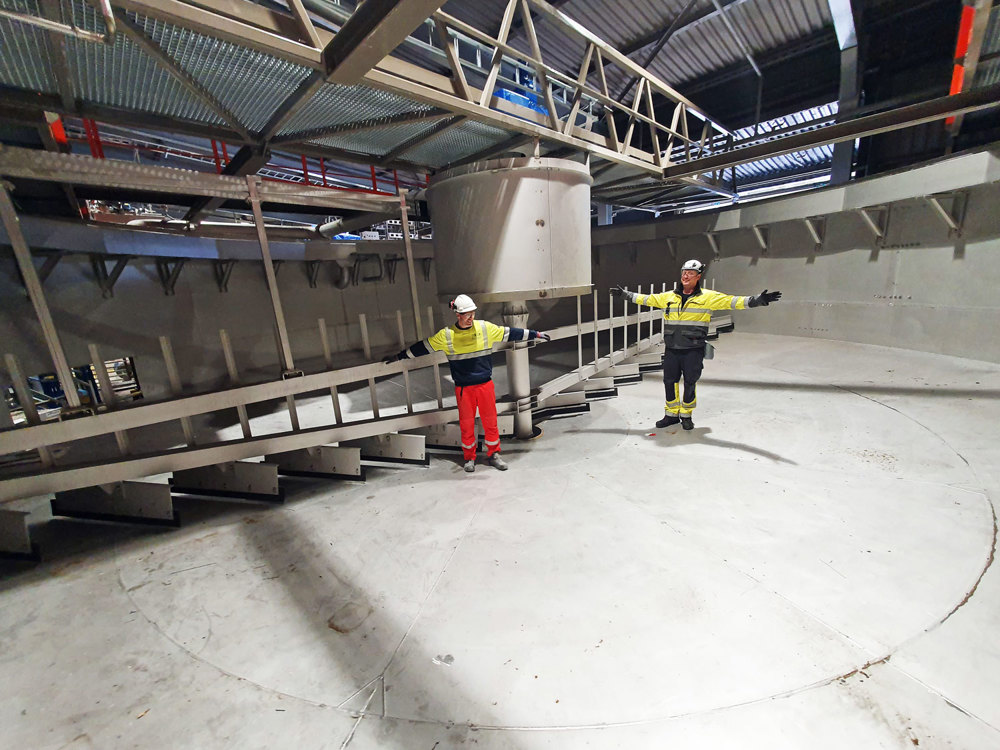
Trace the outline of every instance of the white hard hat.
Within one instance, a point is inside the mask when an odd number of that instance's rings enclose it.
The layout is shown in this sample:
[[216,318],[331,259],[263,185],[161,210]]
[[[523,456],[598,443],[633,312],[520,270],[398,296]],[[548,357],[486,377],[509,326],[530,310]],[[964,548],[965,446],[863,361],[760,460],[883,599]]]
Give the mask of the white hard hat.
[[450,306],[457,314],[465,313],[476,310],[477,307],[470,296],[463,294],[459,294],[455,299],[450,302]]
[[696,259],[690,259],[684,263],[681,270],[692,270],[701,275],[704,271],[707,265]]

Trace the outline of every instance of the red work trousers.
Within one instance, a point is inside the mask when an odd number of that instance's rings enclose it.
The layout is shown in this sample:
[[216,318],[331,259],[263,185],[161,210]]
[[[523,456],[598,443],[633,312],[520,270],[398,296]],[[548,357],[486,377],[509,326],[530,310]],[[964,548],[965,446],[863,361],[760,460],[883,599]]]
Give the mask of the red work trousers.
[[491,379],[485,383],[468,386],[456,386],[456,392],[464,460],[475,460],[477,440],[475,422],[477,407],[485,435],[485,443],[488,449],[488,455],[491,456],[500,450],[494,383]]

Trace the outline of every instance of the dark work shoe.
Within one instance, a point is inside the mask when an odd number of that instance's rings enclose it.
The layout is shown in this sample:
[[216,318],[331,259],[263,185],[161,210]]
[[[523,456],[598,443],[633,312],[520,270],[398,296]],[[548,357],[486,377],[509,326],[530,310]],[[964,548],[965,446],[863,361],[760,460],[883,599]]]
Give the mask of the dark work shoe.
[[495,453],[489,457],[489,461],[490,465],[497,469],[501,471],[506,471],[508,467],[507,463],[500,457],[499,453]]
[[678,424],[680,420],[678,417],[668,414],[661,419],[656,422],[655,425],[658,428],[663,428]]
[[694,424],[692,418],[688,417],[681,417],[680,420],[683,430],[694,430]]
[[464,471],[471,473],[475,471],[475,459],[470,459],[465,461],[464,466]]

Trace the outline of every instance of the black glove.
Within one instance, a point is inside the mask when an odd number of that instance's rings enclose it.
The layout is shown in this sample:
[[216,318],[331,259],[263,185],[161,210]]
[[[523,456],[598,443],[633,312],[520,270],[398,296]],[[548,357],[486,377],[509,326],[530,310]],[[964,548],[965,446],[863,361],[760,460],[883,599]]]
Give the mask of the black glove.
[[771,303],[780,300],[782,293],[779,291],[769,292],[766,288],[762,293],[751,298],[749,307],[767,306]]
[[551,341],[551,337],[549,334],[542,332],[536,332],[537,334],[536,338],[547,342]]
[[385,364],[390,364],[396,362],[402,358],[399,352],[396,354],[390,355],[383,358],[382,362]]
[[610,293],[615,296],[620,297],[624,296],[626,297],[631,296],[627,289],[624,288],[620,285],[610,289]]

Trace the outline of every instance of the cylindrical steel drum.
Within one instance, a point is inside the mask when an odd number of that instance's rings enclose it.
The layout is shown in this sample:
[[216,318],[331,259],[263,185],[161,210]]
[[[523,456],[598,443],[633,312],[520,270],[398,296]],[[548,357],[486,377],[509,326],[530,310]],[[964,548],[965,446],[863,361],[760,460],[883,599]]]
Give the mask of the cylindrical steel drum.
[[475,163],[441,173],[430,182],[428,198],[434,231],[435,263],[438,291],[442,298],[450,298],[461,292],[471,295],[477,302],[508,301],[569,296],[587,292],[591,284],[590,174],[587,165],[564,159],[518,157]]

